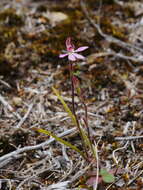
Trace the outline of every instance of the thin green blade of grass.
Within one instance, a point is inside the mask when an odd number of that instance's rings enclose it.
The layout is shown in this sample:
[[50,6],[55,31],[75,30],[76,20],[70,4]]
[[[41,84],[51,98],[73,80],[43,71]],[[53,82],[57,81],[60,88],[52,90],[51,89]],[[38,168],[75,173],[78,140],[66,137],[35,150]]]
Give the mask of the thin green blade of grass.
[[83,138],[86,145],[86,146],[90,148],[90,143],[85,131],[80,127]]
[[81,128],[82,135],[86,145],[87,146],[92,150],[92,145],[90,141],[90,140],[86,134],[86,132]]
[[70,109],[66,103],[63,98],[58,91],[58,90],[53,87],[52,88],[53,92],[54,92],[62,104],[65,110],[68,114],[70,118],[71,118],[73,123],[77,126],[77,122],[75,117]]
[[84,141],[85,143],[86,139],[84,139],[84,132],[82,132],[80,126],[78,124],[75,116],[70,109],[66,103],[63,98],[58,91],[58,90],[53,87],[52,86],[53,91],[56,95],[62,104],[65,110],[68,114],[72,121],[74,125],[76,125],[79,130],[80,135],[83,140],[83,142],[85,145]]
[[95,159],[96,159],[96,152],[97,150],[95,146],[94,147],[90,140],[88,136],[86,135],[85,131],[81,128],[82,135],[86,145],[86,147],[87,145],[92,152]]
[[68,147],[77,152],[84,158],[85,158],[85,157],[82,151],[81,152],[78,148],[67,141],[66,141],[59,137],[47,130],[36,128],[33,129],[41,133],[48,135],[52,137],[57,141],[63,144]]
[[[78,124],[77,123],[76,119],[74,115],[68,106],[65,102],[61,95],[59,94],[58,90],[53,87],[52,88],[53,90],[56,95],[62,104],[65,110],[68,114],[70,118],[71,118],[73,123],[79,128]],[[79,130],[80,134],[85,142],[87,141],[85,137],[86,133],[85,135],[84,131],[81,131],[81,128],[79,129],[80,131]]]

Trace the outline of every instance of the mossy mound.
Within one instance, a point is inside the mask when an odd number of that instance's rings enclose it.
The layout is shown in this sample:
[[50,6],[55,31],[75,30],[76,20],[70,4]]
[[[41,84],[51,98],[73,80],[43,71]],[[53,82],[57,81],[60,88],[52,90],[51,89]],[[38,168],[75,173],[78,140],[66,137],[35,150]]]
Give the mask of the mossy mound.
[[7,57],[5,54],[8,45],[12,43],[17,44],[18,42],[18,34],[19,30],[24,24],[23,18],[21,16],[17,15],[15,10],[13,9],[7,9],[1,12],[0,13],[0,48],[0,73],[6,75],[4,74],[10,73],[11,70],[13,66],[11,65],[16,64],[11,62],[11,56]]
[[13,9],[7,9],[3,11],[0,13],[0,24],[3,25],[10,27],[19,27],[23,25],[24,23],[24,22],[21,16],[17,14],[15,10]]

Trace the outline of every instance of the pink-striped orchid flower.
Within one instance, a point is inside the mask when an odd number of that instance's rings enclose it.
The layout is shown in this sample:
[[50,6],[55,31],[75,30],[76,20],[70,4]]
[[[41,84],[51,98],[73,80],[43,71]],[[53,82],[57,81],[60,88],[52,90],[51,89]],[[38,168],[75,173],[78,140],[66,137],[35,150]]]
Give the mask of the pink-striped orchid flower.
[[85,50],[89,47],[88,46],[84,46],[80,47],[79,48],[75,50],[75,46],[74,45],[71,41],[71,39],[69,36],[66,40],[66,49],[67,49],[64,54],[60,54],[59,57],[59,58],[63,58],[67,56],[69,57],[67,58],[71,61],[75,61],[79,59],[84,60],[85,58],[85,57],[77,53],[78,52],[80,52]]

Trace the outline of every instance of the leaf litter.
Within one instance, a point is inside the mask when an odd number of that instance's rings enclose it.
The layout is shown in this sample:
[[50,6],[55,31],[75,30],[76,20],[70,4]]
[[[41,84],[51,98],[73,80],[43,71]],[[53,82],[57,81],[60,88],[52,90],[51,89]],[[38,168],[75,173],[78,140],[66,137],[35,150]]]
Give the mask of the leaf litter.
[[[130,1],[125,2],[121,1],[79,1],[72,0],[68,2],[64,0],[60,1],[29,1],[19,0],[17,1],[1,0],[0,5],[1,44],[0,53],[0,146],[0,185],[2,190],[9,189],[15,190],[24,189],[46,189],[93,189],[88,183],[91,177],[96,177],[96,167],[92,169],[95,174],[91,174],[91,165],[84,160],[79,154],[57,142],[52,138],[44,134],[38,133],[31,129],[35,127],[50,131],[54,134],[75,145],[82,151],[82,147],[78,132],[52,90],[53,85],[59,89],[66,103],[71,106],[71,99],[68,68],[68,63],[64,60],[59,59],[59,55],[64,46],[65,39],[69,36],[74,37],[77,48],[83,45],[91,47],[84,54],[88,60],[77,63],[76,68],[78,72],[78,76],[82,86],[85,90],[86,101],[88,105],[89,124],[94,138],[98,142],[99,162],[100,169],[104,168],[115,176],[115,181],[109,184],[99,180],[98,190],[106,189],[127,190],[142,189],[143,185],[143,131],[142,127],[143,121],[142,112],[143,98],[142,94],[143,90],[142,85],[142,38],[141,34],[142,16],[142,6],[135,7],[140,1],[134,0],[132,6]],[[47,16],[52,13],[65,16],[65,20],[51,22]],[[77,98],[76,100],[79,118],[83,114],[83,110]],[[57,15],[53,15],[55,20]]]

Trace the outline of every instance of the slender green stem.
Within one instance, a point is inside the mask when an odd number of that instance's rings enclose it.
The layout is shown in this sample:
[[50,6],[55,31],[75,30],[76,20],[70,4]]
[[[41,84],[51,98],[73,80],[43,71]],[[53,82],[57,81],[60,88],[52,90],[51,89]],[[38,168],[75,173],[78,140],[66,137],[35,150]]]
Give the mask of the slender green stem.
[[86,144],[84,142],[84,137],[83,137],[79,122],[78,117],[77,119],[77,115],[75,109],[75,101],[74,96],[75,98],[75,92],[73,80],[73,65],[71,61],[69,65],[70,65],[70,70],[69,68],[70,72],[70,76],[71,84],[72,100],[72,110],[73,114],[75,117],[78,129],[81,137],[82,143],[82,145],[85,149],[85,151],[87,159],[88,159],[88,153],[86,148]]
[[74,90],[75,92],[74,88],[73,77],[73,65],[71,61],[70,64],[70,75],[71,85],[72,99],[72,111],[74,115],[76,115],[75,110],[75,102],[74,97],[75,93]]

